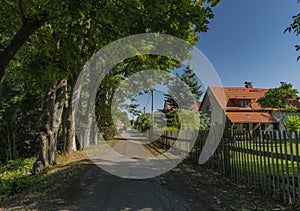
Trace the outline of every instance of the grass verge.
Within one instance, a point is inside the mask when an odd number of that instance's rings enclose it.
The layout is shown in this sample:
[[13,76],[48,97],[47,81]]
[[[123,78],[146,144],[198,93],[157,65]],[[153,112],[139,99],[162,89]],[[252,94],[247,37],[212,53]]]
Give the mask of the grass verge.
[[73,153],[68,156],[60,155],[57,160],[58,161],[58,165],[48,168],[36,175],[31,175],[30,170],[35,159],[31,158],[23,160],[12,161],[7,165],[2,167],[0,171],[0,196],[1,194],[0,208],[12,210],[26,209],[27,210],[41,210],[54,209],[55,204],[61,206],[73,191],[65,191],[74,184],[79,181],[81,176],[84,172],[86,167],[91,163],[83,151],[79,151]]

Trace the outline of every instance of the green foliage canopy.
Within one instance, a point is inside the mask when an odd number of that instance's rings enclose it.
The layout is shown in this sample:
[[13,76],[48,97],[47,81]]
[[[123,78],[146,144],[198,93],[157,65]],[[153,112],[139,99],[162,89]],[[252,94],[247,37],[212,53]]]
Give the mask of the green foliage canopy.
[[258,102],[262,107],[267,108],[274,108],[283,109],[286,111],[294,111],[295,109],[295,107],[288,104],[288,99],[292,98],[296,98],[298,97],[297,94],[298,93],[297,89],[294,89],[292,85],[293,84],[282,83],[282,85],[280,87],[271,89],[265,94],[265,96],[258,99]]
[[288,118],[287,116],[288,120],[285,124],[285,127],[289,130],[287,131],[293,132],[297,132],[295,131],[299,132],[300,130],[300,117],[298,116],[288,116]]
[[[293,21],[290,25],[290,26],[286,28],[284,32],[291,32],[293,31],[298,37],[300,33],[300,13],[299,13],[296,15],[292,16]],[[300,51],[300,45],[295,45],[295,47],[296,51]],[[300,60],[300,56],[298,56],[297,59],[298,62]],[[300,3],[300,0],[297,0],[298,3]]]

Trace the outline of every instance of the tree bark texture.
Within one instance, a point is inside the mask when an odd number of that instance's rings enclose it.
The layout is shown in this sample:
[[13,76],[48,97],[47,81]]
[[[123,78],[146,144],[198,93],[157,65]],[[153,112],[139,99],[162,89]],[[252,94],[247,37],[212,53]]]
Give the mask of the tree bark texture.
[[68,154],[72,152],[76,151],[76,147],[75,130],[74,119],[73,114],[72,99],[72,95],[68,96],[68,94],[67,94],[64,106],[63,114],[62,119],[63,132],[64,144],[64,153]]
[[[40,144],[39,155],[37,160],[32,169],[33,173],[41,171],[39,169],[34,169],[38,166],[38,168],[42,168],[46,167],[51,166],[56,164],[57,138],[58,131],[62,120],[62,114],[64,106],[66,94],[67,84],[67,80],[63,79],[56,83],[54,87],[46,87],[45,89],[46,93],[44,99],[44,100],[40,122],[39,135],[40,133]],[[41,163],[42,167],[40,165],[36,165],[37,162]]]

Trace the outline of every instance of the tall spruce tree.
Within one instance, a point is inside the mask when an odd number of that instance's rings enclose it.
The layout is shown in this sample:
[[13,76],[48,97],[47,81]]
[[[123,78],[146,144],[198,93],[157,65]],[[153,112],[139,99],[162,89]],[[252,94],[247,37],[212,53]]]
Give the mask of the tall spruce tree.
[[[192,111],[195,107],[196,104],[199,100],[203,92],[199,83],[196,75],[191,68],[187,66],[182,75],[176,74],[177,77],[170,82],[168,88],[169,89],[167,94],[165,94],[165,102],[167,105],[162,111],[166,115],[167,121],[167,126],[181,127],[175,122],[176,116],[176,110],[181,109]],[[200,119],[201,119],[200,123],[205,123],[204,126],[200,125],[200,129],[206,129],[208,126],[207,122],[211,122],[207,117],[202,115],[199,112]],[[193,104],[186,103],[184,102],[193,102]],[[189,90],[189,92],[185,92],[184,89]],[[184,84],[185,88],[182,87]]]
[[[201,89],[201,85],[199,83],[196,75],[193,71],[189,66],[187,66],[182,75],[176,74],[177,77],[172,80],[169,84],[168,89],[169,89],[167,94],[165,94],[165,98],[168,103],[172,108],[177,109],[180,107],[180,109],[185,109],[190,110],[194,108],[196,102],[198,102],[203,92]],[[178,105],[181,104],[185,104],[182,102],[193,102],[193,104],[191,105]],[[189,90],[189,92],[185,92],[184,90]]]
[[198,102],[200,98],[203,93],[202,89],[201,91],[201,86],[198,81],[196,74],[193,71],[188,65],[183,74],[180,78],[181,80],[185,82],[185,83],[188,87],[194,98],[194,101],[197,102]]

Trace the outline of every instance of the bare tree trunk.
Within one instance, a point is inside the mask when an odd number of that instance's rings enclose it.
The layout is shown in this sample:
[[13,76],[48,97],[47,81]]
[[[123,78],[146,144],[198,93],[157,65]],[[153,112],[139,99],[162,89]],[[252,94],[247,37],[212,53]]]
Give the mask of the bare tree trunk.
[[96,145],[97,144],[98,144],[99,131],[98,122],[96,121],[97,122],[93,122],[93,124],[92,128],[93,132],[92,133],[93,137],[91,137],[92,139],[92,143]]
[[[76,143],[75,119],[75,113],[73,112],[77,110],[81,91],[81,85],[77,87],[75,87],[76,82],[77,83],[81,84],[83,80],[83,78],[80,74],[83,69],[83,65],[81,61],[78,64],[78,68],[77,72],[74,76],[70,78],[68,82],[70,89],[69,93],[66,93],[66,98],[64,106],[63,115],[62,126],[63,126],[64,148],[64,152],[68,154],[69,153],[77,150]],[[80,145],[81,150],[83,145],[81,142]],[[80,137],[79,140],[83,140]]]
[[67,81],[68,80],[64,79],[58,82],[56,86],[55,95],[55,102],[53,111],[52,124],[52,132],[50,136],[50,145],[49,149],[50,159],[50,165],[55,165],[56,163],[57,142],[57,136],[60,124],[61,124],[62,120],[62,114],[64,106],[66,94],[67,86]]
[[[52,135],[51,126],[52,128],[52,117],[55,100],[55,89],[50,87],[45,88],[46,94],[44,98],[44,102],[42,110],[42,112],[40,120],[40,125],[39,132],[41,141],[40,142],[39,156],[38,157],[37,162],[39,161],[41,162],[38,167],[39,168],[41,167],[40,165],[42,164],[42,167],[49,167],[49,140]],[[35,169],[35,165],[34,163],[33,169],[33,173],[37,173],[42,169]]]
[[9,125],[7,123],[6,127],[7,131],[6,129],[7,134],[7,138],[9,153],[9,160],[12,160],[13,159],[12,154],[11,140],[10,137]]
[[92,120],[92,116],[91,109],[89,109],[87,110],[86,119],[86,128],[84,134],[83,144],[82,148],[84,149],[90,146],[90,138],[91,134]]
[[85,122],[86,128],[84,132],[84,134],[83,149],[90,146],[90,144],[94,141],[90,139],[92,139],[94,138],[93,122],[93,118],[95,115],[95,100],[94,98],[96,95],[97,90],[95,88],[95,86],[94,86],[97,75],[94,71],[90,71],[89,78],[90,76],[90,83],[88,88],[88,92],[89,96],[87,103],[87,107],[85,115]]
[[44,168],[50,165],[55,165],[56,163],[57,139],[57,135],[59,127],[61,123],[62,118],[62,114],[66,93],[67,84],[67,80],[63,79],[58,82],[54,87],[48,87],[45,89],[46,93],[43,106],[42,113],[40,121],[40,127],[39,131],[41,140],[40,143],[39,155],[37,161],[33,164],[32,173],[35,174]]
[[72,95],[69,96],[67,95],[64,106],[63,114],[62,119],[63,132],[64,142],[64,153],[66,153],[68,154],[72,152],[76,151],[76,147],[75,130],[73,115],[72,100]]

